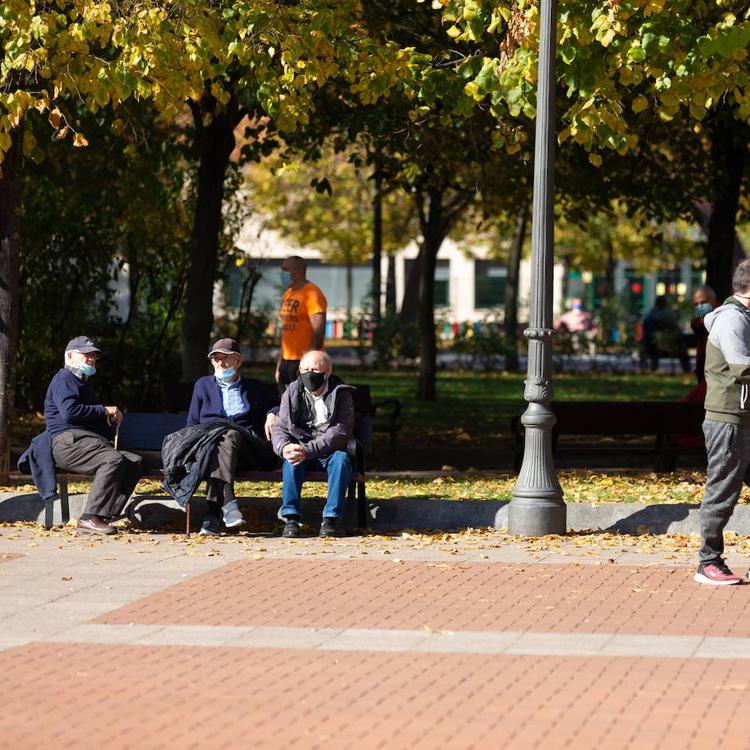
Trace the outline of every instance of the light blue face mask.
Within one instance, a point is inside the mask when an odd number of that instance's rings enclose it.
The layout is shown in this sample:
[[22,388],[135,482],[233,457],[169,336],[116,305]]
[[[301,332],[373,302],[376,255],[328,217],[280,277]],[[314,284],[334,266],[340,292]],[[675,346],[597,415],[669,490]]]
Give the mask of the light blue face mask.
[[713,308],[711,304],[707,302],[699,304],[695,306],[695,313],[697,317],[703,318],[707,313],[711,312]]
[[76,367],[85,377],[90,377],[96,374],[96,367],[85,362],[83,362]]
[[292,280],[290,272],[281,270],[281,282],[284,287],[288,287]]
[[233,368],[226,369],[217,376],[224,381],[228,381],[232,379],[236,374],[236,370],[237,369]]

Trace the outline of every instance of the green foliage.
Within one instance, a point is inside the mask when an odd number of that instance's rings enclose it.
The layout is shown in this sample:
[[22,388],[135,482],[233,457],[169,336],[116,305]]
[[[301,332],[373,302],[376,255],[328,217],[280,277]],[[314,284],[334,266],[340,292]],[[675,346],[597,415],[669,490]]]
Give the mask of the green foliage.
[[386,370],[399,367],[406,363],[414,364],[418,355],[419,347],[419,329],[415,321],[404,323],[398,314],[388,309],[374,325],[372,331],[372,339],[368,342],[362,336],[362,327],[360,327],[360,337],[359,348],[362,355],[370,350],[375,352],[376,356],[376,368]]
[[[183,287],[193,201],[191,173],[180,145],[169,133],[157,128],[129,128],[116,136],[103,118],[79,113],[79,119],[96,148],[78,150],[64,144],[49,144],[50,157],[27,169],[22,229],[21,334],[17,372],[19,402],[40,409],[48,379],[61,364],[64,345],[71,337],[84,333],[95,337],[105,352],[96,389],[119,403],[154,403],[160,382],[174,377],[177,328],[176,315]],[[131,313],[124,322],[112,313],[117,294],[113,282],[127,263],[129,289],[120,291],[131,305]],[[140,108],[130,111],[133,120],[149,123],[149,113]],[[37,130],[46,128],[46,123],[35,123]]]
[[696,241],[696,231],[682,219],[667,224],[650,219],[642,210],[628,211],[626,204],[614,201],[608,210],[591,214],[579,225],[563,220],[558,221],[556,226],[555,247],[557,258],[565,258],[572,268],[606,273],[608,264],[615,260],[624,260],[642,272],[650,272],[678,264],[685,260],[697,260],[702,255],[702,245]]
[[[592,164],[601,164],[597,149],[613,150],[622,155],[636,148],[643,135],[629,118],[627,113],[651,115],[666,123],[686,112],[698,125],[715,108],[725,105],[734,110],[739,120],[750,121],[749,57],[750,25],[746,4],[729,0],[680,1],[667,3],[662,0],[610,0],[604,3],[560,0],[557,38],[559,54],[557,78],[565,86],[566,108],[561,121],[560,143],[570,138],[591,153]],[[539,18],[537,4],[528,0],[509,2],[505,0],[449,0],[443,2],[445,23],[456,40],[499,50],[499,54],[485,58],[480,66],[465,58],[459,66],[471,70],[466,85],[469,94],[479,102],[488,101],[497,118],[535,113],[536,54]]]
[[[252,210],[260,215],[264,226],[278,232],[301,246],[316,247],[328,262],[359,264],[369,259],[372,250],[374,186],[360,148],[353,144],[345,151],[337,153],[329,147],[320,150],[316,161],[293,161],[278,155],[245,169],[247,192]],[[400,193],[390,192],[383,196],[383,252],[388,254],[406,245],[415,233],[413,210]]]
[[517,344],[507,336],[501,325],[490,319],[485,319],[478,324],[466,328],[450,343],[451,350],[457,353],[469,358],[469,362],[463,362],[470,365],[472,369],[481,369],[487,371],[498,370],[498,357],[507,357],[513,351],[517,351]]

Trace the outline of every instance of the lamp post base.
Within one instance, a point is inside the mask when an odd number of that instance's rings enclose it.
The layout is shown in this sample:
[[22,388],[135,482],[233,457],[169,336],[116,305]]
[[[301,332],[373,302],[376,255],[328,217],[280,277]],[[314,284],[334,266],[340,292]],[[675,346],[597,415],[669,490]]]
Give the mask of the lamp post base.
[[560,498],[526,497],[519,497],[515,493],[508,507],[508,532],[513,535],[526,536],[564,535],[567,530],[567,509],[565,504]]

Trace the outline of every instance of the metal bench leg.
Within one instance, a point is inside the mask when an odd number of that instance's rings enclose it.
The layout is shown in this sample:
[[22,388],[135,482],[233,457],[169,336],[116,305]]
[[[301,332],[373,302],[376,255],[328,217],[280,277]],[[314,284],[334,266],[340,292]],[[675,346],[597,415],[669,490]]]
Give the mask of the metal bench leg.
[[191,534],[191,503],[192,502],[188,501],[185,508],[186,514],[186,537],[190,538]]
[[45,513],[44,528],[49,531],[53,526],[54,504],[56,497],[52,495],[52,497],[45,499]]
[[365,481],[359,481],[356,483],[357,487],[357,520],[359,528],[366,529],[368,526],[368,511],[366,498]]
[[63,526],[67,525],[70,519],[69,495],[68,490],[68,484],[66,479],[60,480],[60,494],[61,514],[61,518]]
[[358,522],[356,506],[356,483],[353,479],[348,486],[346,494],[346,506],[344,515],[347,534],[354,534]]

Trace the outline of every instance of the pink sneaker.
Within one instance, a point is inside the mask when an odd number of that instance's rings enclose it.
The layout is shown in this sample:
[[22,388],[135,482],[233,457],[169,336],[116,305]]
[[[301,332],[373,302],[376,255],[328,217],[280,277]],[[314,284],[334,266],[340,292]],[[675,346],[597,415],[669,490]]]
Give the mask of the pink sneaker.
[[701,584],[716,585],[731,585],[740,584],[742,579],[734,575],[722,559],[717,561],[716,563],[700,564],[693,580]]

